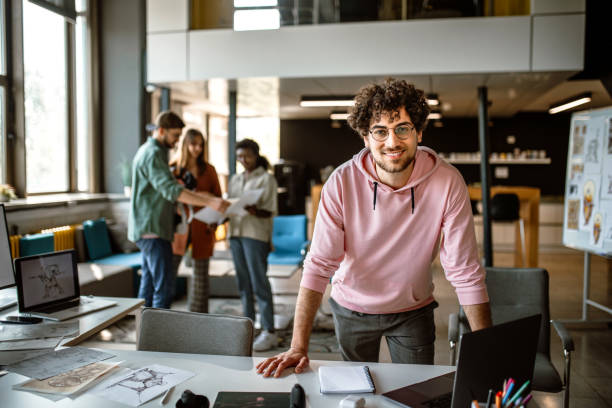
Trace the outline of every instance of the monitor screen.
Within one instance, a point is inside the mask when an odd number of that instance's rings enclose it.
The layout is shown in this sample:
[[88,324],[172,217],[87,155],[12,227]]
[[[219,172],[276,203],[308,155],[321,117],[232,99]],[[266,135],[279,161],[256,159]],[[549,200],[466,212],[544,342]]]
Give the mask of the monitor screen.
[[13,263],[11,252],[7,220],[6,222],[5,208],[3,204],[0,204],[0,258],[0,289],[15,286],[15,279]]

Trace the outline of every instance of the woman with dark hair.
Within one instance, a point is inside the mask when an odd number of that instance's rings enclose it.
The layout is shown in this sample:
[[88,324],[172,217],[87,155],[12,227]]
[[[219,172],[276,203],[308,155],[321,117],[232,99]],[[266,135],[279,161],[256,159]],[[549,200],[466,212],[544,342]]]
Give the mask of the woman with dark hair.
[[[180,262],[190,241],[192,245],[192,256],[194,260],[194,275],[189,289],[188,306],[189,310],[194,312],[207,313],[208,309],[209,281],[208,282],[209,258],[213,255],[216,225],[208,225],[193,218],[186,231],[176,232],[173,244],[174,260],[173,258],[174,276],[176,276]],[[180,141],[177,154],[169,164],[174,167],[174,175],[189,188],[198,191],[205,191],[219,197],[221,196],[221,189],[215,168],[204,160],[204,151],[205,143],[203,134],[197,129],[188,129]],[[200,209],[195,207],[194,212]]]
[[277,183],[273,175],[267,171],[270,165],[267,159],[259,154],[259,145],[251,139],[244,139],[236,144],[236,159],[244,168],[244,172],[234,175],[231,179],[229,185],[229,198],[240,198],[247,190],[264,189],[255,205],[245,207],[246,215],[234,216],[230,217],[230,246],[235,266],[237,281],[245,316],[255,320],[254,295],[257,301],[260,314],[262,331],[254,342],[253,347],[254,351],[263,351],[276,347],[278,340],[274,330],[274,314],[272,293],[270,283],[267,277],[267,257],[269,252],[272,233],[273,217],[277,212]]

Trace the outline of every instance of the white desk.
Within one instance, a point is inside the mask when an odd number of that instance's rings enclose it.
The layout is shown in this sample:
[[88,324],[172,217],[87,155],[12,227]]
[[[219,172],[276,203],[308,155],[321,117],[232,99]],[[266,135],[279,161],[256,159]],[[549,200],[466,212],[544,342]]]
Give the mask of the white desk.
[[[317,371],[321,365],[335,365],[358,364],[334,361],[312,361],[307,372],[297,375],[292,372],[279,379],[265,378],[255,372],[254,366],[263,358],[237,357],[151,352],[116,350],[106,350],[118,356],[113,360],[124,360],[123,367],[136,368],[155,363],[196,372],[196,376],[178,385],[166,407],[174,407],[177,400],[185,389],[207,396],[212,406],[219,391],[240,391],[289,392],[295,383],[300,383],[306,392],[307,406],[316,408],[337,407],[339,401],[347,395],[322,395],[319,391]],[[384,407],[391,408],[398,406],[386,401],[379,395],[393,389],[453,371],[454,367],[377,363],[369,363],[370,369],[377,389],[376,395],[364,394],[367,408]],[[88,408],[125,407],[121,404],[85,393],[74,399],[66,398],[57,402],[28,392],[11,390],[11,385],[27,380],[24,376],[10,373],[0,378],[0,407],[84,407]],[[145,407],[160,407],[161,396],[143,405]]]
[[[114,323],[124,317],[144,304],[144,300],[137,298],[97,297],[100,299],[112,301],[117,303],[116,305],[102,310],[67,320],[65,321],[79,321],[79,335],[73,338],[69,338],[62,342],[62,345],[69,346],[76,345]],[[6,316],[19,314],[16,306],[4,310],[0,312],[0,319]]]

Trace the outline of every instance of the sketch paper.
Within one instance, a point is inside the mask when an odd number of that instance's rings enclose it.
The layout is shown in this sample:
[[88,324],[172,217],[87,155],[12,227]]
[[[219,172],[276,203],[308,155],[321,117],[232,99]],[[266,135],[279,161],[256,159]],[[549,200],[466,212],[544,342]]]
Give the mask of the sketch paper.
[[36,392],[55,394],[70,395],[83,390],[93,383],[99,377],[105,374],[118,365],[117,363],[96,362],[41,381],[37,380],[30,380],[13,386],[14,389]]
[[58,346],[63,338],[59,337],[60,338],[35,339],[12,341],[6,341],[0,342],[0,351],[25,350],[49,349],[53,349]]
[[584,164],[581,162],[573,162],[570,167],[570,181],[572,185],[576,185],[581,184],[583,178],[584,172]]
[[263,193],[263,189],[247,190],[237,201],[229,200],[233,203],[228,208],[225,213],[221,213],[209,207],[205,207],[194,214],[195,218],[207,224],[220,224],[227,216],[242,216],[248,214],[244,209],[245,206],[254,205],[259,199]]
[[578,230],[579,228],[579,224],[580,200],[568,200],[567,221],[567,229]]
[[47,353],[52,352],[52,349],[45,349],[43,350],[36,350],[14,351],[4,351],[0,352],[0,365],[3,366],[14,364],[21,361],[36,357]]
[[598,246],[596,247],[603,248],[603,236],[602,231],[604,224],[604,216],[601,212],[597,212],[593,217],[593,224],[592,229],[589,240],[591,245]]
[[590,124],[585,139],[585,149],[584,162],[585,168],[584,170],[586,175],[593,174],[601,174],[604,150],[603,147],[603,126],[606,122],[598,121],[597,122]]
[[103,381],[94,388],[90,390],[91,393],[98,396],[132,406],[138,406],[160,395],[170,388],[194,376],[194,373],[187,371],[157,364],[153,364],[121,375],[115,375]]
[[57,337],[71,337],[79,334],[79,322],[75,321],[76,322],[51,323],[47,323],[31,325],[0,325],[0,341],[8,341],[32,339],[37,339]]
[[572,156],[582,156],[584,152],[584,136],[587,130],[587,125],[583,122],[575,121],[572,136]]
[[598,200],[598,192],[597,179],[589,179],[584,183],[582,191],[582,198],[581,196],[582,203],[580,211],[580,218],[579,229],[584,230],[591,231],[591,224],[593,213],[595,209],[595,206]]
[[5,367],[6,370],[32,378],[43,380],[95,362],[105,360],[115,356],[109,353],[81,347],[71,347],[60,350],[51,352]]

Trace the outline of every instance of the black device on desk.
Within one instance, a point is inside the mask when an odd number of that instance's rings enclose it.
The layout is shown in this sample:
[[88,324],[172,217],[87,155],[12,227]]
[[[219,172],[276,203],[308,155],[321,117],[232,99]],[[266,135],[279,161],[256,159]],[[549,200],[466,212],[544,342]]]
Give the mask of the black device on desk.
[[489,389],[498,389],[506,378],[511,377],[519,384],[532,380],[542,315],[538,314],[465,334],[461,338],[457,371],[421,382],[381,394],[390,401],[404,407],[421,408],[443,407],[462,408],[469,407],[472,400],[486,401]]

